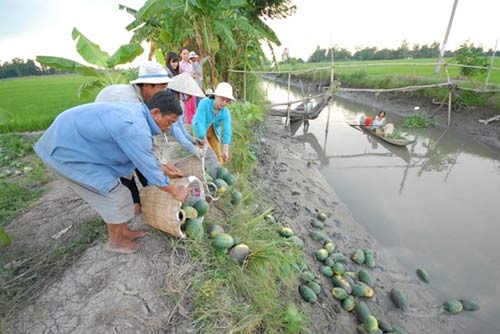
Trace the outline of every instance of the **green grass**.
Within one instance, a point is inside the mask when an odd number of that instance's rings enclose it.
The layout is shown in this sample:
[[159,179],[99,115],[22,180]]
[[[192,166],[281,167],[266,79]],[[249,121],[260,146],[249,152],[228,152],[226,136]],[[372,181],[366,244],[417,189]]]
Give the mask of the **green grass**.
[[[446,81],[446,76],[443,66],[437,77],[434,73],[435,65],[423,65],[426,64],[435,64],[438,60],[433,59],[411,59],[389,60],[365,61],[341,61],[335,62],[335,73],[340,74],[350,74],[361,71],[365,72],[367,75],[372,76],[398,75],[403,76],[428,77],[434,80]],[[322,63],[300,63],[292,65],[286,64],[280,66],[281,71],[310,69],[315,68],[328,67],[332,64],[329,61]],[[500,85],[500,70],[492,70],[489,83]],[[318,78],[325,80],[329,80],[330,70],[310,72]],[[449,74],[451,78],[457,78],[459,75],[459,67],[453,66],[449,66]],[[473,78],[473,79],[483,83],[486,78],[486,74],[482,74]],[[500,68],[500,58],[495,58],[493,67]],[[446,59],[446,62],[453,63],[453,59]],[[377,64],[381,66],[367,66],[370,64]],[[383,64],[395,64],[393,65],[381,65]]]
[[217,250],[210,245],[212,241],[206,233],[201,240],[186,240],[186,247],[191,256],[207,270],[195,277],[191,291],[196,301],[193,315],[196,332],[209,334],[222,332],[243,333],[300,333],[306,323],[304,317],[290,321],[290,317],[285,310],[289,300],[296,298],[297,288],[294,284],[298,273],[295,265],[301,261],[301,251],[279,236],[277,230],[280,224],[264,219],[270,211],[253,209],[258,201],[254,193],[240,183],[238,186],[244,194],[244,202],[235,207],[230,204],[228,195],[224,196],[217,204],[220,209],[229,213],[226,218],[203,222],[207,226],[216,223],[222,226],[226,233],[240,238],[243,243],[248,245],[251,251],[250,256],[242,266],[223,252]]
[[[341,87],[384,89],[433,84],[446,82],[446,76],[443,66],[438,75],[434,75],[436,59],[419,59],[413,60],[400,60],[360,61],[335,62],[335,79],[341,83]],[[459,89],[452,97],[452,104],[461,109],[466,109],[471,106],[487,107],[500,109],[500,93],[483,93]],[[468,88],[483,89],[487,74],[483,73],[466,79],[459,77],[459,67],[449,66],[449,74],[451,79],[460,79],[459,87]],[[325,86],[330,81],[331,68],[320,70],[292,74],[292,78],[315,83],[322,82]],[[448,88],[431,88],[412,92],[406,96],[421,97],[442,100],[448,95]],[[329,67],[331,63],[303,63],[291,65],[287,64],[280,67],[280,71],[290,71]],[[500,70],[492,70],[489,82],[489,89],[500,89]],[[500,68],[500,58],[495,58],[494,67]],[[281,78],[287,78],[287,72],[280,74]],[[370,64],[378,64],[381,66],[367,66]],[[452,63],[454,59],[447,59],[447,62]],[[431,62],[433,65],[424,65]]]
[[76,105],[93,101],[95,96],[85,100],[78,100],[76,95],[79,87],[88,78],[78,75],[53,75],[51,76],[28,77],[0,80],[0,107],[6,110],[9,114],[10,119],[6,124],[0,125],[0,133],[16,131],[29,131],[42,130],[47,128],[58,114],[67,109]]
[[28,137],[17,134],[0,134],[0,227],[4,226],[8,223],[23,210],[28,207],[44,193],[44,186],[49,180],[46,170],[41,160],[36,157],[32,148],[34,143],[39,137]]

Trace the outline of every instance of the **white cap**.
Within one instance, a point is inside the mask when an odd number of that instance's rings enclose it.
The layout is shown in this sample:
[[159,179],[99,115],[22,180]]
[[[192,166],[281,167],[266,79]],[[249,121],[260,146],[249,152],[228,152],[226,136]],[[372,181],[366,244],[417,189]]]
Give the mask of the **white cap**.
[[213,95],[223,97],[236,101],[236,100],[233,95],[233,89],[231,85],[229,83],[225,82],[222,82],[218,84],[214,92],[213,91]]
[[132,84],[141,84],[139,83],[147,84],[163,84],[168,83],[172,81],[172,79],[168,77],[168,73],[163,67],[163,66],[156,62],[152,61],[148,61],[140,65],[139,70],[139,75],[137,79],[129,82]]
[[194,58],[199,56],[195,51],[191,51],[190,53],[189,51],[189,58]]

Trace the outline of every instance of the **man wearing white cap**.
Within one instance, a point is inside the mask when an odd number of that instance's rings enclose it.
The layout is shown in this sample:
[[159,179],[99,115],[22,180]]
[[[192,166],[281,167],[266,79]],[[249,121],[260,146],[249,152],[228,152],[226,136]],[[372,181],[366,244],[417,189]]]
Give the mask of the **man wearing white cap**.
[[[95,102],[117,102],[140,103],[148,102],[153,95],[167,88],[167,84],[175,80],[168,76],[167,72],[159,63],[152,61],[148,61],[140,65],[138,78],[127,84],[109,85],[99,92],[96,98]],[[181,121],[178,121],[171,126],[170,130],[176,140],[190,153],[194,154],[201,159],[204,155],[204,150],[196,146],[196,140],[189,135]],[[139,192],[133,175],[131,178],[121,178],[122,183],[130,189],[132,196],[136,213],[139,214],[141,211]],[[167,172],[171,172],[170,176],[182,176],[182,172],[171,163],[166,163]],[[148,184],[147,179],[142,175],[140,171],[136,170],[136,173],[143,187]]]
[[231,125],[231,117],[229,109],[227,107],[234,99],[232,86],[226,82],[220,82],[213,93],[213,98],[206,98],[201,100],[194,117],[192,125],[193,131],[196,137],[213,149],[217,156],[219,163],[224,164],[228,162],[229,158],[229,146],[231,143],[232,132]]
[[42,160],[66,181],[68,185],[98,213],[106,223],[108,232],[108,248],[113,251],[124,253],[135,253],[140,247],[134,240],[145,235],[145,231],[133,231],[128,229],[127,223],[134,215],[134,208],[130,192],[118,179],[132,174],[135,168],[141,170],[151,184],[169,193],[177,200],[184,201],[189,194],[185,187],[177,187],[171,184],[165,168],[153,153],[153,136],[165,131],[175,122],[182,113],[177,96],[173,92],[163,91],[154,95],[147,104],[131,103],[90,103],[74,107],[65,111],[58,116],[34,146],[34,150]]

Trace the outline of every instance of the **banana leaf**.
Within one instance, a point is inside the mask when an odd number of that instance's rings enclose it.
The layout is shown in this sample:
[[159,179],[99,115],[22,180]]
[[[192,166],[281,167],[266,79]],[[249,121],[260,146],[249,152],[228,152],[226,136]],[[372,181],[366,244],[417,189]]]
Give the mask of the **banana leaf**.
[[67,71],[75,71],[80,74],[86,76],[98,77],[99,73],[96,69],[86,66],[72,60],[66,58],[49,56],[37,56],[36,61],[43,65],[57,69]]
[[135,43],[132,43],[120,46],[118,50],[107,60],[107,68],[112,68],[120,64],[124,64],[132,61],[138,56],[142,54],[144,50],[139,44]]
[[91,41],[82,34],[75,28],[73,28],[72,35],[73,40],[77,40],[77,52],[88,62],[94,65],[107,68],[107,63],[110,57],[107,53],[101,50],[99,46]]

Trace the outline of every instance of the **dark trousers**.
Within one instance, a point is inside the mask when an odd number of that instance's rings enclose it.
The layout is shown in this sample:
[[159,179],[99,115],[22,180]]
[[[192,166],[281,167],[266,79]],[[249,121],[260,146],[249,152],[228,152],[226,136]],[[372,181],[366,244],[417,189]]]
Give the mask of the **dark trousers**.
[[[127,187],[130,191],[133,199],[133,203],[135,204],[140,203],[139,191],[137,185],[135,181],[135,177],[132,177],[130,180],[126,178],[121,177],[120,179],[121,183]],[[147,180],[141,172],[137,169],[135,169],[135,172],[138,177],[140,182],[141,182],[142,186],[146,186],[148,185],[148,181]]]

